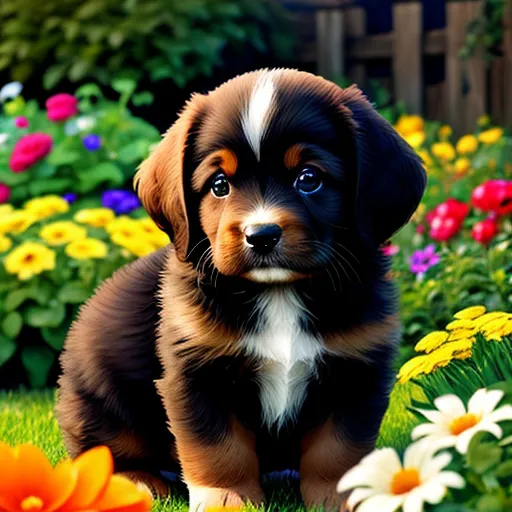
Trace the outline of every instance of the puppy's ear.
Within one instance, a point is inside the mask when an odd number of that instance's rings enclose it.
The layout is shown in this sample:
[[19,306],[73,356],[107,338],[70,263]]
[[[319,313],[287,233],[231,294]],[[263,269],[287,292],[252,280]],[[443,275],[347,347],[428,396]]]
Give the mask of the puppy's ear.
[[140,166],[134,179],[135,188],[144,207],[160,228],[168,234],[174,245],[177,255],[183,262],[186,258],[189,244],[189,224],[187,208],[185,197],[185,170],[188,153],[187,147],[195,125],[199,120],[203,111],[206,97],[201,95],[194,95],[187,104],[177,120],[164,136],[152,153]]
[[361,235],[365,242],[373,246],[379,245],[387,240],[407,222],[416,209],[422,197],[426,184],[426,175],[421,160],[412,149],[381,115],[374,108],[358,88],[352,87],[343,91],[343,105],[350,110],[345,114],[351,117],[355,138],[357,166],[356,219]]

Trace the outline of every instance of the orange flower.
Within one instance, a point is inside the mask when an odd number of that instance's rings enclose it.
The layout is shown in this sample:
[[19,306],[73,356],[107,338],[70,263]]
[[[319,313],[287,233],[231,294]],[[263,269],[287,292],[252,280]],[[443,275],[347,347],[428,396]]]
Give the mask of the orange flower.
[[83,454],[73,461],[67,460],[53,468],[40,450],[33,446],[26,444],[13,449],[0,443],[0,512],[99,512],[108,510],[110,512],[147,512],[151,509],[152,501],[148,492],[134,483],[118,475],[113,475],[113,460],[109,449],[105,447],[94,448]]

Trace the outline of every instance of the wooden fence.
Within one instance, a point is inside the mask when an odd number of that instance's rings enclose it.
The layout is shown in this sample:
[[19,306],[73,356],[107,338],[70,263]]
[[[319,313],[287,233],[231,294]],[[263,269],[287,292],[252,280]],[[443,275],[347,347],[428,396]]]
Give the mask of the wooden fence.
[[[311,66],[320,74],[329,78],[344,76],[363,87],[367,86],[367,69],[371,62],[385,60],[389,63],[390,75],[386,83],[391,89],[395,99],[403,101],[411,113],[417,113],[451,123],[458,133],[473,129],[479,116],[489,112],[494,121],[512,127],[512,0],[509,0],[504,23],[503,57],[496,58],[489,67],[479,53],[465,61],[460,58],[459,53],[466,34],[468,23],[480,15],[482,7],[482,0],[446,0],[446,28],[424,32],[423,27],[423,7],[420,1],[393,1],[393,31],[385,34],[366,35],[366,13],[351,0],[282,0],[290,9],[294,18],[300,43],[298,60],[303,67]],[[444,57],[444,81],[433,85],[425,86],[424,57],[439,56]]]

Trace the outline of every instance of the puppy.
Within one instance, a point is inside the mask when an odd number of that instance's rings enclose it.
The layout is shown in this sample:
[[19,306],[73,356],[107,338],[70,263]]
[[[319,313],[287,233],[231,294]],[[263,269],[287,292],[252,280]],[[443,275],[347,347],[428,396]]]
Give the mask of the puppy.
[[63,366],[57,410],[66,445],[72,457],[96,445],[107,445],[115,456],[115,468],[164,497],[169,492],[161,471],[179,471],[189,490],[192,511],[220,505],[238,506],[247,501],[259,504],[264,498],[260,483],[262,473],[288,468],[299,470],[301,494],[306,505],[340,509],[341,499],[334,491],[339,478],[373,448],[387,403],[392,379],[392,362],[400,332],[395,286],[388,277],[389,261],[378,248],[407,221],[420,201],[427,180],[420,160],[355,86],[344,90],[320,77],[294,70],[278,69],[252,72],[233,79],[206,95],[194,95],[175,123],[137,173],[135,181],[140,198],[150,215],[172,239],[172,246],[126,266],[103,284],[81,311],[68,336],[61,361]]

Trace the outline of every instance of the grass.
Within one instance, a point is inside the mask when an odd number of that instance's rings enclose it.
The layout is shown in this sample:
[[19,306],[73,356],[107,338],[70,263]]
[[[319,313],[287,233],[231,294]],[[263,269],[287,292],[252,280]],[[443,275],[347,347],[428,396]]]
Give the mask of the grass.
[[[59,429],[53,413],[54,390],[47,390],[40,392],[32,391],[0,392],[0,441],[13,445],[29,442],[40,447],[54,465],[66,455]],[[378,443],[379,446],[391,446],[401,451],[408,445],[410,432],[415,424],[414,416],[406,408],[410,403],[411,395],[418,399],[422,398],[420,389],[410,384],[396,386],[392,394],[390,406],[383,422]],[[303,509],[298,503],[295,490],[297,482],[289,481],[267,482],[264,486],[271,497],[266,510],[270,512],[290,512]],[[170,500],[156,502],[154,512],[184,512],[188,510],[185,497],[181,494]]]

